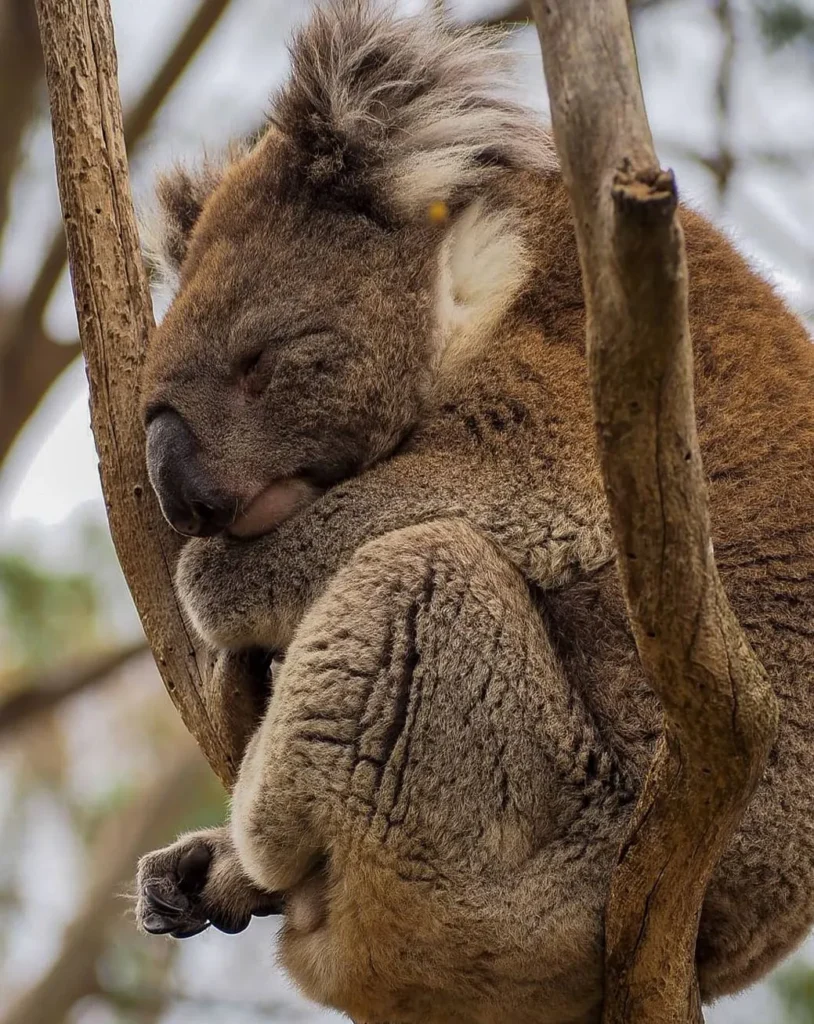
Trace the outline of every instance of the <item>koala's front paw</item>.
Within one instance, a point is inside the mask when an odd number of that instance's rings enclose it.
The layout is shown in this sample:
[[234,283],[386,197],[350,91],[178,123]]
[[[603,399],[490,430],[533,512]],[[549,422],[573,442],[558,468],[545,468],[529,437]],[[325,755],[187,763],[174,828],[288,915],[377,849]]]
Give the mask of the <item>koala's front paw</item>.
[[243,871],[226,827],[191,834],[180,839],[175,844],[147,855],[141,859],[138,869],[136,917],[139,927],[150,934],[169,934],[176,938],[187,938],[199,934],[211,925],[223,932],[233,934],[245,930],[253,917],[282,913],[282,900],[278,895],[266,893],[254,886]]

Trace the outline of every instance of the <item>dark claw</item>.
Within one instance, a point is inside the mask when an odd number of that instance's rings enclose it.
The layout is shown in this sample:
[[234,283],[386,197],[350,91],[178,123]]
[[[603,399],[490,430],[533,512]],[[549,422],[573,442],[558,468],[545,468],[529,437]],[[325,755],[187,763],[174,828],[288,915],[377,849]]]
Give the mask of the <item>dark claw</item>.
[[186,930],[176,930],[171,933],[173,938],[180,939],[184,939],[194,937],[209,928],[209,922],[203,922],[203,923],[192,927]]
[[198,895],[205,886],[212,858],[211,850],[205,844],[201,843],[183,854],[178,863],[177,870],[179,888],[185,895]]
[[150,884],[145,885],[145,895],[151,906],[156,912],[160,912],[167,916],[177,918],[181,917],[184,912],[182,908],[167,901],[167,899],[159,893],[157,886]]
[[264,917],[280,915],[284,912],[284,899],[282,895],[278,894],[271,894],[264,897],[264,903],[251,911],[254,917]]
[[163,935],[172,933],[177,926],[177,922],[169,922],[158,914],[150,913],[142,920],[142,926],[146,932],[152,935]]

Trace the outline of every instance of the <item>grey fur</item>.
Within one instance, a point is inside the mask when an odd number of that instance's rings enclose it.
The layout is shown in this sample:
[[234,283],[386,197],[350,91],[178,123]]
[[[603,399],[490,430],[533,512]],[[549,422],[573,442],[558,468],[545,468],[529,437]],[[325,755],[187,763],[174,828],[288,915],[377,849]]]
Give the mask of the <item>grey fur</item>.
[[[141,920],[155,914],[146,881],[193,922],[237,905],[245,920],[272,890],[287,893],[281,959],[304,992],[369,1024],[592,1024],[600,1018],[603,913],[612,865],[660,730],[660,711],[642,676],[612,561],[613,550],[595,452],[583,346],[585,319],[569,204],[544,131],[529,113],[486,98],[491,55],[477,41],[423,21],[398,21],[351,3],[327,9],[306,26],[294,47],[292,80],[272,106],[272,125],[258,143],[218,175],[163,188],[181,288],[151,347],[145,371],[145,406],[175,408],[197,440],[198,470],[244,507],[268,482],[305,475],[314,484],[313,503],[250,543],[225,536],[187,543],[177,570],[178,589],[194,628],[222,655],[210,713],[230,722],[233,683],[246,684],[247,648],[288,651],[244,761],[229,825],[143,860]],[[699,427],[719,569],[728,595],[780,698],[782,728],[764,780],[710,887],[701,922],[697,960],[705,999],[742,988],[764,973],[801,939],[814,919],[814,746],[812,605],[814,601],[814,355],[804,330],[773,293],[705,220],[685,210]],[[215,880],[192,902],[173,887],[179,859],[205,844]],[[198,213],[179,219],[175,196],[193,194]],[[426,216],[435,198],[446,203],[447,222]],[[495,293],[493,269],[498,256],[510,269]]]

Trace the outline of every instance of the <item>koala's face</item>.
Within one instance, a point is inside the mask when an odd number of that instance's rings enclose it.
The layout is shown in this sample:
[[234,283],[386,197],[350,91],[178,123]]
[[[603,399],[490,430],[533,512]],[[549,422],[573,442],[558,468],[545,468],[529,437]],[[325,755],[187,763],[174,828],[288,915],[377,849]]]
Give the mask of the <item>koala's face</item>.
[[429,269],[423,236],[406,228],[391,230],[353,211],[309,202],[284,188],[286,151],[270,140],[231,167],[201,202],[194,190],[201,185],[182,173],[164,181],[164,202],[178,235],[180,288],[151,344],[145,368],[143,399],[150,476],[167,520],[182,534],[203,536],[227,530],[245,536],[264,533],[328,485],[390,454],[415,422],[426,389],[431,359]]

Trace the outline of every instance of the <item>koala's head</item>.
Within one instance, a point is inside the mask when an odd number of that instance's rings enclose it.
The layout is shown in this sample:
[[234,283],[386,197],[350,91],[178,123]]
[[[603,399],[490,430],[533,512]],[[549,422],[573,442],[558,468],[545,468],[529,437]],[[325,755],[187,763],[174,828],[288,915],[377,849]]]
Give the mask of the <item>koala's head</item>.
[[494,315],[523,275],[525,258],[519,231],[506,212],[491,211],[480,197],[496,178],[518,168],[551,169],[550,138],[526,112],[492,93],[507,58],[480,35],[454,33],[431,21],[396,20],[349,1],[318,13],[294,41],[291,78],[274,100],[266,129],[255,141],[221,163],[192,172],[176,169],[158,182],[160,216],[152,247],[162,269],[176,284],[176,295],[147,352],[143,392],[149,473],[167,519],[181,533],[203,536],[226,530],[249,536],[267,531],[323,488],[389,455],[414,426],[457,332]]

